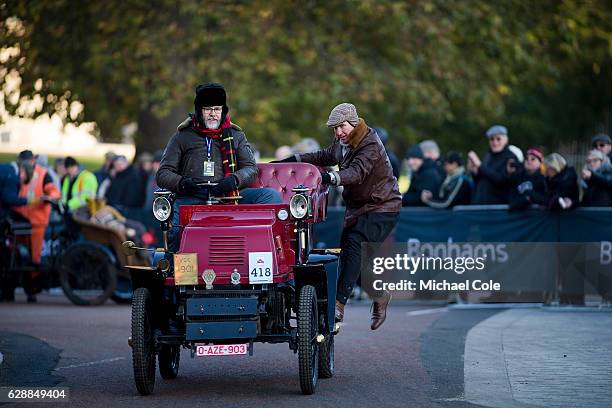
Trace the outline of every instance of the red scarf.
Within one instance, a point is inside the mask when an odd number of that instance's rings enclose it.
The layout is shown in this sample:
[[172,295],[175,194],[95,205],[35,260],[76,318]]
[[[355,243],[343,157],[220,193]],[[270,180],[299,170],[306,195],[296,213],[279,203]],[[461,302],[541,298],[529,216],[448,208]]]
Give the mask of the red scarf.
[[216,129],[209,129],[201,125],[198,121],[195,115],[192,115],[192,125],[193,129],[204,136],[209,137],[213,139],[220,138],[222,134],[223,130],[231,127],[231,123],[229,114],[227,114],[222,124]]

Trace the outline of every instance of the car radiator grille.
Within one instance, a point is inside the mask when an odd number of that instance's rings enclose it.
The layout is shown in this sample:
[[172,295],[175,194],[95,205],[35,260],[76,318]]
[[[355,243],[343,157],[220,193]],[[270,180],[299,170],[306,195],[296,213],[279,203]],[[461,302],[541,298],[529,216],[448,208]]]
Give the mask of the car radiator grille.
[[209,264],[214,265],[223,265],[227,266],[238,265],[244,265],[245,259],[246,238],[242,236],[224,236],[216,237],[210,237],[209,246]]

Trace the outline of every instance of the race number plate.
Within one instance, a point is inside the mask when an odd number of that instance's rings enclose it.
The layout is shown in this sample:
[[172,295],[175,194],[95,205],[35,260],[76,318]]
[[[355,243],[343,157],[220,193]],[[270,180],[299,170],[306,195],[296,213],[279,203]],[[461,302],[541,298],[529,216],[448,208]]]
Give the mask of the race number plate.
[[272,252],[249,252],[249,284],[262,284],[273,283],[273,277]]
[[233,344],[211,345],[207,345],[198,344],[196,347],[196,356],[200,357],[211,356],[217,356],[240,355],[246,355],[248,350],[247,344]]
[[193,253],[188,253],[184,254],[174,254],[174,269],[175,285],[197,285],[198,281],[197,266],[198,268],[197,254]]

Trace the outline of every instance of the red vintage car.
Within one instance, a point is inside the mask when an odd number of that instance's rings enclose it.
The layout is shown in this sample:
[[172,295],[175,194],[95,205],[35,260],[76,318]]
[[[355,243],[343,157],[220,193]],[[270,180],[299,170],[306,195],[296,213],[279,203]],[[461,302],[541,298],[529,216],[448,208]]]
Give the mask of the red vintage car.
[[[288,343],[291,350],[298,354],[300,383],[303,394],[313,394],[319,379],[332,377],[334,372],[334,336],[337,330],[334,319],[337,275],[335,268],[326,269],[324,264],[337,261],[337,251],[312,249],[312,228],[314,223],[323,222],[326,216],[327,188],[322,185],[319,168],[305,163],[280,163],[276,164],[259,164],[259,175],[252,187],[272,187],[283,197],[283,204],[236,204],[236,199],[211,200],[205,205],[181,206],[179,217],[182,230],[180,250],[174,254],[168,254],[167,235],[170,228],[173,194],[168,191],[159,191],[153,206],[154,215],[161,222],[166,246],[155,251],[152,267],[127,266],[131,273],[133,289],[131,343],[135,381],[138,390],[142,395],[150,394],[154,388],[157,355],[162,379],[172,379],[178,375],[181,347],[189,349],[192,358],[199,357],[254,354],[254,343]],[[169,318],[177,322],[177,332],[170,334],[165,329]],[[140,249],[130,241],[123,243],[127,254]]]

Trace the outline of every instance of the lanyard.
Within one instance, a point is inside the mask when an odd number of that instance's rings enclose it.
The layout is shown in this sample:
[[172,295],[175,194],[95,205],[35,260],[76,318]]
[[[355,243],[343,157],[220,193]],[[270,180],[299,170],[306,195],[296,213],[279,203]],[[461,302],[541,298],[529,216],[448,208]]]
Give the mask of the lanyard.
[[210,163],[211,159],[211,155],[212,151],[211,152],[212,144],[212,139],[208,137],[206,138],[207,148],[207,154],[208,160]]

